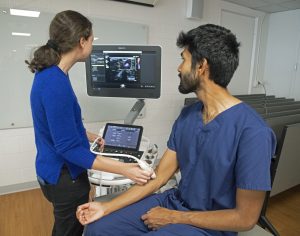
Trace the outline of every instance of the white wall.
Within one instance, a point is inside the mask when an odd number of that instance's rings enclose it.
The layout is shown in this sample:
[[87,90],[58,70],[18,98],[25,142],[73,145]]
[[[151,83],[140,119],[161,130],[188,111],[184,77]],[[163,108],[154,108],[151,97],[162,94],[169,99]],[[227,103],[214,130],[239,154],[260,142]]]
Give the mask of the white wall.
[[[49,12],[58,12],[62,10],[69,9],[77,10],[84,14],[101,18],[146,24],[149,26],[149,44],[162,46],[162,94],[160,100],[146,100],[146,117],[137,121],[136,123],[144,126],[144,134],[159,146],[160,155],[166,149],[166,143],[173,123],[183,106],[184,96],[179,94],[177,89],[179,80],[177,71],[177,67],[181,60],[179,54],[180,52],[175,45],[178,34],[181,30],[185,31],[205,23],[211,23],[220,24],[220,17],[222,5],[222,1],[218,0],[205,0],[204,5],[203,20],[190,20],[185,18],[186,1],[182,0],[159,0],[157,5],[153,8],[102,0],[91,0],[87,1],[77,0],[54,0],[50,1],[46,0],[33,1],[25,0],[6,1],[0,0],[0,6],[31,9]],[[24,129],[0,130],[0,189],[9,185],[15,185],[35,181],[35,173],[34,166],[35,152],[33,128],[22,128]],[[91,131],[96,132],[104,124],[95,123],[91,124],[86,124],[86,128]],[[247,12],[246,8],[235,6],[235,10],[241,9]],[[253,11],[249,11],[249,15]]]
[[266,50],[264,77],[265,86],[268,94],[273,94],[279,96],[295,98],[300,99],[300,77],[295,68],[296,65],[299,65],[299,56],[300,34],[300,10],[292,10],[294,11],[289,11],[271,14],[269,18],[269,29]]
[[264,82],[265,63],[266,57],[266,51],[267,43],[268,39],[269,23],[270,14],[268,14],[263,17],[261,25],[261,33],[258,44],[259,44],[258,50],[257,59],[255,62],[257,66],[256,67],[257,72],[255,78],[254,76],[254,80],[257,82],[253,84],[253,86],[251,92],[253,94],[259,93],[263,93],[265,92],[263,88],[258,82]]

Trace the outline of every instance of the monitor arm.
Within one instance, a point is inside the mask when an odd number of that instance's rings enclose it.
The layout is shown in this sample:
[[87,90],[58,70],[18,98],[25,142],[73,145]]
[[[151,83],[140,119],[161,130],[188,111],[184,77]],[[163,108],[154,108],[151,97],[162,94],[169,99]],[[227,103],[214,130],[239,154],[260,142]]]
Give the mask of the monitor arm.
[[129,112],[124,120],[124,124],[127,124],[132,125],[136,119],[143,108],[145,104],[144,99],[138,99],[133,106]]

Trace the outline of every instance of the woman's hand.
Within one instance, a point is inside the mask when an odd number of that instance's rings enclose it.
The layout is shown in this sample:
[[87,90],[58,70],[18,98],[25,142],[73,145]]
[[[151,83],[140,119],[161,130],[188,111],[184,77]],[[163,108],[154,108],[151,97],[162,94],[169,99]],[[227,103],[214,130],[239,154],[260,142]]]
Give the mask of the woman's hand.
[[139,165],[134,163],[135,164],[129,163],[131,164],[126,164],[126,167],[123,169],[122,174],[123,175],[132,180],[139,185],[143,185],[147,183],[151,178],[151,176],[153,173],[153,171],[147,171],[140,168]]
[[99,146],[100,151],[102,152],[105,144],[105,140],[101,137],[93,133],[86,131],[86,132],[89,142],[93,143],[96,139],[98,139],[97,142],[97,143]]
[[76,213],[76,216],[79,221],[82,225],[85,225],[93,222],[99,219],[104,216],[104,212],[105,208],[103,204],[99,202],[91,202],[78,206]]

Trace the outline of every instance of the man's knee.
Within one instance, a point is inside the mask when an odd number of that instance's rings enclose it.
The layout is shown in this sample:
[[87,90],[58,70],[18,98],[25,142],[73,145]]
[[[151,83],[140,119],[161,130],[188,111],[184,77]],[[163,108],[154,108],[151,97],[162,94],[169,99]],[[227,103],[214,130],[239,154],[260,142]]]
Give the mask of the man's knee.
[[102,225],[101,221],[97,221],[87,225],[84,230],[84,236],[101,236],[101,232],[104,232],[103,229],[105,226],[106,225]]
[[84,236],[100,236],[119,235],[117,230],[122,230],[123,226],[125,228],[122,223],[123,222],[118,222],[118,220],[112,215],[108,215],[92,223],[88,224],[85,228],[84,232]]
[[192,236],[208,236],[212,234],[210,234],[204,230],[190,225],[182,224],[169,224],[171,225],[167,225],[155,231],[151,231],[147,233],[146,233],[142,235],[153,236],[187,236],[185,235]]

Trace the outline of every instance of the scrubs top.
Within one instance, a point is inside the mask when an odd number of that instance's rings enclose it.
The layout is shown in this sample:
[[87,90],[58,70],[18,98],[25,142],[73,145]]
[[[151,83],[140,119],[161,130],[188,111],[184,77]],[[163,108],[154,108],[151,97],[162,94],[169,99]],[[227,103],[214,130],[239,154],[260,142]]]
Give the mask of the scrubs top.
[[95,235],[99,236],[116,235],[126,235],[130,236],[147,235],[217,236],[235,236],[237,232],[221,231],[204,229],[185,224],[169,224],[154,231],[148,228],[140,218],[151,209],[158,206],[179,211],[208,211],[235,208],[235,199],[237,188],[253,190],[270,190],[271,186],[270,179],[270,162],[274,152],[276,143],[274,134],[257,113],[244,103],[237,104],[218,115],[215,119],[204,126],[201,113],[203,104],[199,102],[188,107],[185,107],[174,124],[168,143],[168,148],[176,152],[182,178],[177,189],[173,188],[158,194],[151,195],[137,202],[112,213],[88,225],[85,231],[86,236]]
[[[207,211],[236,208],[236,194],[237,188],[251,190],[257,190],[266,191],[271,190],[270,167],[270,163],[275,151],[276,141],[274,133],[254,110],[244,103],[240,103],[224,111],[207,124],[204,124],[202,118],[202,112],[203,105],[201,101],[184,108],[173,126],[168,143],[168,148],[176,152],[177,157],[181,173],[181,180],[179,184],[178,191],[184,206],[191,210],[200,211]],[[234,235],[229,232],[222,235]]]

